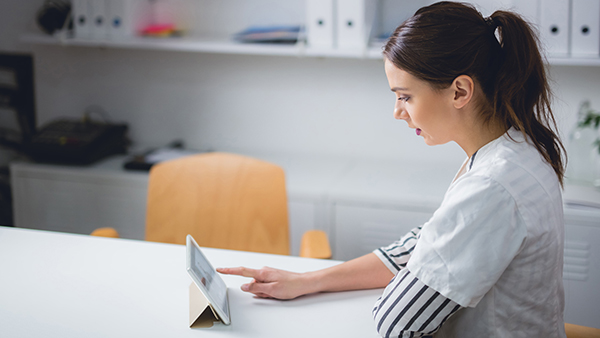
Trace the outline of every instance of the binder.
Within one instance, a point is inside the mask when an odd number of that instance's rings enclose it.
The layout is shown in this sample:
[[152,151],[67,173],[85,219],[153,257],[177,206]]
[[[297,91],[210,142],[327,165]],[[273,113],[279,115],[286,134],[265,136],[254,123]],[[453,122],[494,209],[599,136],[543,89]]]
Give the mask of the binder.
[[577,57],[598,57],[600,54],[600,0],[572,0],[571,31],[571,55]]
[[334,48],[335,36],[335,29],[334,0],[306,0],[306,25],[307,43],[310,48],[318,48],[329,49]]
[[367,46],[372,26],[374,21],[376,6],[376,0],[337,0],[337,46],[339,49],[360,50],[365,50]]
[[107,24],[107,0],[88,0],[88,3],[91,8],[91,26],[90,37],[93,39],[97,39],[101,40],[107,38],[108,31]]
[[90,38],[91,30],[91,9],[88,3],[88,0],[73,0],[72,5],[73,20],[75,37],[78,38],[86,39]]
[[136,9],[135,7],[138,1],[134,0],[107,0],[107,8],[108,12],[107,17],[107,34],[110,40],[115,40],[122,39],[134,36],[135,34],[135,17]]
[[570,0],[541,0],[540,5],[540,32],[542,43],[547,53],[551,56],[568,56],[569,52],[569,44],[570,36],[569,32],[570,26],[569,22],[570,16]]

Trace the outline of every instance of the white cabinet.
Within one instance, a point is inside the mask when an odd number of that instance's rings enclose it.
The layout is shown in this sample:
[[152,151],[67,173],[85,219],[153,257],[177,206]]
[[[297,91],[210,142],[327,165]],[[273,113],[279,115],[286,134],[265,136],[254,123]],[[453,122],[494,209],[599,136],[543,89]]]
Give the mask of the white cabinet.
[[303,233],[314,228],[316,217],[316,213],[317,205],[311,201],[295,201],[290,199],[288,202],[288,215],[290,222],[290,250],[292,255],[299,255],[300,243]]
[[295,198],[292,196],[288,196],[288,209],[290,233],[290,249],[292,255],[299,255],[301,239],[305,232],[313,229],[326,230],[325,217],[325,205],[317,199],[305,198]]
[[121,164],[117,159],[112,159],[96,167],[72,167],[19,163],[11,164],[11,182],[13,194],[14,224],[18,227],[86,234],[91,233],[94,229],[107,226],[115,228],[123,238],[143,239],[145,232],[146,197],[147,191],[147,175],[113,170],[107,168]]
[[362,161],[351,166],[329,192],[332,233],[332,247],[335,259],[348,260],[370,252],[379,247],[391,244],[412,229],[426,222],[441,203],[445,192],[455,173],[454,168],[459,167],[460,163],[444,168],[423,163],[415,165],[401,161]]
[[433,214],[433,210],[425,210],[405,209],[399,207],[366,206],[346,204],[335,204],[334,210],[335,219],[333,235],[334,241],[332,245],[335,259],[349,260],[366,254],[382,246],[387,246],[407,233],[412,229],[425,223]]
[[563,277],[565,292],[565,321],[574,324],[595,327],[599,327],[600,313],[600,293],[598,289],[600,285],[600,209],[592,208],[582,208],[565,207],[565,244]]
[[[135,239],[145,239],[146,202],[148,178],[147,172],[124,171],[122,166],[125,156],[116,156],[87,167],[82,167],[27,163],[11,163],[11,182],[13,193],[14,225],[19,227],[84,234],[89,234],[95,229],[108,226],[116,229],[122,238]],[[317,229],[328,231],[326,204],[324,194],[327,184],[345,165],[345,161],[317,161],[305,158],[299,160],[291,159],[285,156],[252,155],[279,164],[285,168],[288,197],[288,208],[290,231],[290,247],[292,255],[298,255],[302,234],[308,230]],[[311,179],[312,174],[321,179]]]

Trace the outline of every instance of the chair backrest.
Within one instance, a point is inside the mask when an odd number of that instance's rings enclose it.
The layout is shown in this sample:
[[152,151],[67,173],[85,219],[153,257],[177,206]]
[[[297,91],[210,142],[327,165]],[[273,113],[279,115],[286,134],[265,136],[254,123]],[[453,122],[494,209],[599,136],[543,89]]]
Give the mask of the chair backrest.
[[146,229],[146,240],[180,244],[184,244],[186,235],[191,234],[200,246],[289,255],[289,231],[284,171],[277,165],[244,156],[225,153],[206,153],[164,162],[153,166],[149,178]]
[[600,338],[600,329],[591,327],[588,327],[566,323],[565,324],[565,329],[567,338]]

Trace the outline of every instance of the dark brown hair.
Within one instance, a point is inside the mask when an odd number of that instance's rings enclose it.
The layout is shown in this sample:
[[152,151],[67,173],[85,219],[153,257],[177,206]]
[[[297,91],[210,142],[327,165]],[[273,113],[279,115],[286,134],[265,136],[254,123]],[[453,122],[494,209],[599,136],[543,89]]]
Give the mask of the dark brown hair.
[[517,14],[506,11],[496,11],[488,18],[484,18],[472,5],[454,2],[439,2],[418,10],[415,14],[396,29],[384,47],[383,56],[397,67],[428,83],[435,89],[447,88],[459,75],[469,75],[481,88],[485,96],[479,100],[483,120],[487,123],[501,123],[506,130],[512,127],[528,136],[542,156],[553,168],[562,185],[564,174],[564,147],[556,133],[556,123],[550,106],[551,94],[542,57],[539,51],[537,37],[528,24]]

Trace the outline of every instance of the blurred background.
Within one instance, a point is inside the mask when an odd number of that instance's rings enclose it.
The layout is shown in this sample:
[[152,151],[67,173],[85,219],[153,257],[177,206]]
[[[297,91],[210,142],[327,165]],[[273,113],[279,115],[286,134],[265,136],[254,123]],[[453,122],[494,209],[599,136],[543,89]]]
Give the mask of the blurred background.
[[[297,254],[300,235],[311,228],[328,232],[335,259],[350,259],[392,241],[430,217],[466,155],[455,143],[429,147],[402,121],[393,120],[394,94],[390,92],[384,72],[380,48],[393,29],[429,1],[419,0],[284,0],[80,0],[74,1],[4,0],[0,6],[0,121],[0,224],[83,234],[104,225],[116,228],[124,238],[143,239],[148,168],[156,161],[203,151],[227,151],[256,157],[281,165],[286,171],[292,254]],[[594,326],[593,309],[582,308],[580,303],[600,304],[600,299],[589,299],[594,292],[575,292],[600,283],[600,230],[600,159],[593,143],[598,136],[596,117],[600,108],[600,71],[598,10],[584,34],[578,37],[581,6],[600,6],[598,0],[481,0],[473,3],[486,17],[496,9],[517,10],[539,30],[554,95],[553,108],[562,138],[569,151],[569,177],[564,196],[567,233],[565,276],[572,323]],[[75,144],[83,151],[64,153],[64,144]],[[55,135],[66,128],[73,128],[69,137]],[[577,39],[595,37],[594,43],[580,43]],[[91,151],[94,143],[111,146]],[[101,24],[106,28],[99,30],[88,26]],[[18,97],[22,105],[10,103]]]

